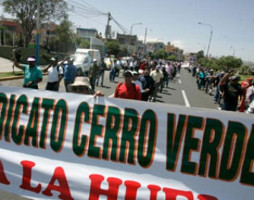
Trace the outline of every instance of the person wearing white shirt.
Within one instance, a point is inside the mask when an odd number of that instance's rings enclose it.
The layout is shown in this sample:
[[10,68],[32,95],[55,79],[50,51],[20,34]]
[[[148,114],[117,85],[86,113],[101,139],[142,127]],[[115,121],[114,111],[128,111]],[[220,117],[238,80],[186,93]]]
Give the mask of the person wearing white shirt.
[[59,64],[58,63],[58,59],[56,58],[50,58],[51,64],[42,71],[46,72],[47,70],[48,74],[48,79],[46,87],[46,90],[57,91],[59,90],[59,86],[61,81],[63,77],[63,68],[61,66],[63,62]]

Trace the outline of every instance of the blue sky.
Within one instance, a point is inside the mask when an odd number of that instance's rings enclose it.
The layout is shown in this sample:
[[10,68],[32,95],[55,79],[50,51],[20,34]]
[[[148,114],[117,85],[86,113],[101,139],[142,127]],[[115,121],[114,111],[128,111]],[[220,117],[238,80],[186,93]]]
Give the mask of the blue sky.
[[[210,28],[207,26],[199,25],[198,22],[209,24],[213,26],[213,34],[210,51],[211,56],[231,55],[235,54],[235,56],[240,57],[245,60],[254,61],[254,0],[127,0],[91,0],[76,0],[78,2],[82,3],[86,2],[104,12],[111,12],[112,16],[120,23],[130,30],[131,24],[142,22],[142,25],[137,25],[133,27],[133,34],[137,34],[143,40],[145,33],[145,28],[148,27],[147,40],[168,42],[169,41],[189,52],[207,49],[210,32]],[[93,27],[104,34],[107,21],[107,17],[105,16],[90,18],[85,18],[74,13],[70,15],[70,19],[74,22],[75,26],[86,27]],[[111,20],[112,30],[122,33],[122,31]],[[72,4],[75,0],[68,0]]]
[[[107,16],[93,16],[88,14],[83,8],[89,4],[95,7],[99,10],[106,13],[110,12],[115,19],[121,24],[127,28],[129,33],[132,24],[141,22],[143,24],[133,26],[133,34],[137,34],[140,39],[144,38],[146,26],[148,28],[147,37],[147,41],[157,41],[170,42],[183,49],[187,52],[196,52],[200,50],[207,50],[208,42],[211,29],[207,26],[199,25],[198,22],[209,24],[213,27],[213,31],[210,54],[217,57],[224,55],[234,55],[248,61],[254,61],[254,0],[66,0],[70,5],[74,5],[74,10],[71,10],[69,19],[73,22],[74,27],[91,28],[95,28],[104,35]],[[116,32],[123,33],[112,20],[111,22],[112,30]]]

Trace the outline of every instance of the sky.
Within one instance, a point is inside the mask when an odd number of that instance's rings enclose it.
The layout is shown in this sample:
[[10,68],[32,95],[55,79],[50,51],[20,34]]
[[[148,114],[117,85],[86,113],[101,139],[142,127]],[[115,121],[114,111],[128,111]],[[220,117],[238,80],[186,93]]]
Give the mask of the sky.
[[[231,55],[241,58],[246,61],[254,61],[254,0],[66,0],[71,8],[69,12],[69,20],[73,22],[74,27],[89,28],[95,28],[104,35],[107,22],[107,15],[103,15],[97,16],[93,11],[97,9],[104,13],[110,12],[114,19],[126,28],[129,34],[132,24],[133,26],[132,34],[136,34],[140,40],[144,40],[145,30],[147,28],[147,41],[156,41],[169,42],[174,45],[181,48],[186,52],[196,52],[200,50],[204,50],[206,55],[211,29],[211,25],[213,30],[209,55],[217,57]],[[111,20],[110,23],[114,32],[123,33],[123,31],[117,26],[115,22]],[[210,26],[197,24],[200,22]],[[133,25],[137,23],[142,23],[142,25]],[[91,8],[92,5],[94,9],[87,9],[87,7]]]

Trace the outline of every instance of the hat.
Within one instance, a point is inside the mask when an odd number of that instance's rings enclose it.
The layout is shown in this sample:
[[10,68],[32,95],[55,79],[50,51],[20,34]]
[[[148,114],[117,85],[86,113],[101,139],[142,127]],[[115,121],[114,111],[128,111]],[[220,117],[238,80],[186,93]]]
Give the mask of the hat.
[[156,70],[159,70],[160,69],[160,65],[157,65],[156,68]]
[[139,69],[138,73],[141,74],[143,74],[144,70],[140,69]]
[[252,81],[254,79],[252,77],[248,77],[247,79],[248,81]]
[[132,74],[134,75],[138,75],[140,74],[136,71],[133,71]]
[[76,76],[74,83],[69,85],[72,87],[79,86],[88,86],[86,87],[90,88],[90,85],[88,77],[86,77],[78,76],[77,78]]
[[28,57],[27,61],[29,62],[33,62],[37,60],[33,57]]
[[240,77],[238,76],[232,76],[228,79],[230,80],[235,81],[237,80],[238,82],[240,79]]
[[93,59],[93,62],[97,62],[97,59]]
[[58,59],[54,57],[53,57],[49,60],[52,61],[57,61]]
[[127,69],[124,73],[124,75],[130,74],[129,75],[133,76],[133,75],[132,71],[128,70]]

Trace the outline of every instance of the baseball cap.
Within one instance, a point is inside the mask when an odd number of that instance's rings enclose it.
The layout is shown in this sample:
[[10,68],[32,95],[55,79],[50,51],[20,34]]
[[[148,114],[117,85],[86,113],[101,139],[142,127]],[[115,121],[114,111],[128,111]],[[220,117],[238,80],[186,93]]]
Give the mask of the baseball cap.
[[93,59],[93,62],[97,62],[97,59]]
[[124,73],[124,75],[130,74],[129,75],[133,76],[133,75],[132,71],[128,70],[127,69]]
[[239,76],[234,76],[236,75],[232,76],[228,79],[234,81],[238,80],[239,82],[240,78]]
[[33,62],[37,60],[33,57],[28,57],[27,61],[29,62]]

